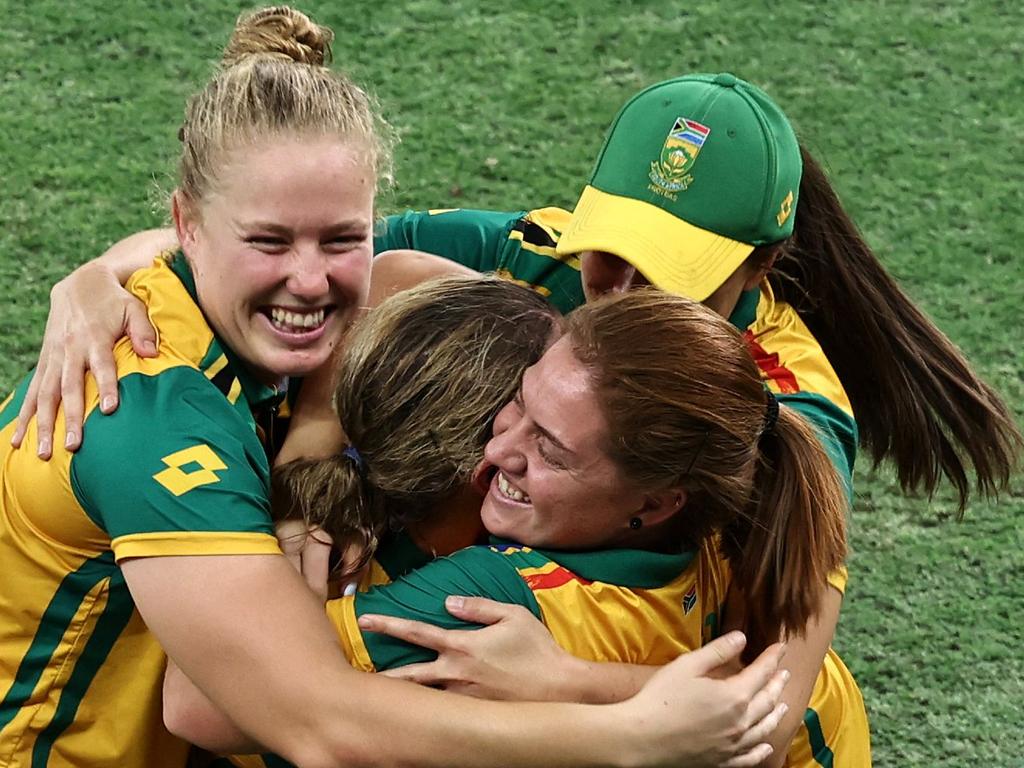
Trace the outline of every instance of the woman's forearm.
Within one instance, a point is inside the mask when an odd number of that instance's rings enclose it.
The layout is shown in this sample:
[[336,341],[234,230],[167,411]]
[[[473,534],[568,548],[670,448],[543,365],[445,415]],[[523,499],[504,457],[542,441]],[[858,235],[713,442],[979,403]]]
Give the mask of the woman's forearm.
[[165,251],[179,248],[177,236],[173,229],[152,229],[135,233],[113,244],[100,256],[87,263],[88,265],[101,266],[111,271],[123,286],[134,272],[149,265],[157,255]]

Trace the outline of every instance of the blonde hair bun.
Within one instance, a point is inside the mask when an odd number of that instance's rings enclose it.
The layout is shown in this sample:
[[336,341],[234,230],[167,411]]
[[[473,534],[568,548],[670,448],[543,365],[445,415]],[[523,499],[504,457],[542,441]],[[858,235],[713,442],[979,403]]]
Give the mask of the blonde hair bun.
[[273,6],[252,11],[241,15],[236,23],[235,29],[223,53],[222,67],[230,67],[251,56],[268,56],[314,66],[324,66],[331,61],[331,45],[334,35],[331,29],[317,24],[303,13],[288,6]]

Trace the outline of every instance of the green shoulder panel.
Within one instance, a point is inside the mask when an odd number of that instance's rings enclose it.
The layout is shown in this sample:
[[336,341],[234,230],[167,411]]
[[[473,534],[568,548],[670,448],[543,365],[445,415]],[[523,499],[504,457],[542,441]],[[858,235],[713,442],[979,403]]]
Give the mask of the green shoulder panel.
[[512,228],[525,212],[496,212],[476,210],[457,209],[432,213],[409,211],[403,214],[388,217],[379,225],[374,240],[374,253],[394,249],[416,249],[439,255],[480,272],[498,271],[502,267],[501,256]]
[[802,392],[791,394],[780,394],[776,396],[780,403],[792,408],[808,420],[815,429],[823,446],[831,459],[846,488],[848,496],[852,499],[853,489],[853,472],[859,439],[857,425],[853,417],[822,395],[812,393]]
[[394,248],[413,248],[436,254],[481,272],[492,272],[538,291],[562,313],[566,313],[583,303],[584,299],[577,259],[558,256],[555,252],[559,231],[540,222],[546,209],[535,211],[502,212],[457,209],[432,213],[411,211],[387,218],[380,226],[374,241],[375,253]]
[[[448,629],[472,629],[481,625],[464,622],[450,615],[443,605],[448,595],[478,596],[527,607],[540,619],[542,614],[536,600],[512,564],[505,557],[486,546],[475,546],[460,551],[448,557],[438,559],[392,583],[358,594],[355,599],[355,615],[375,613],[417,620]],[[381,670],[436,659],[436,652],[383,635],[368,633],[363,638],[376,669]]]
[[176,367],[154,376],[132,374],[120,379],[121,406],[108,417],[96,410],[86,419],[84,444],[71,460],[71,485],[83,509],[113,539],[123,535],[164,532],[234,532],[273,533],[269,515],[269,469],[267,459],[253,428],[202,373],[189,367]]

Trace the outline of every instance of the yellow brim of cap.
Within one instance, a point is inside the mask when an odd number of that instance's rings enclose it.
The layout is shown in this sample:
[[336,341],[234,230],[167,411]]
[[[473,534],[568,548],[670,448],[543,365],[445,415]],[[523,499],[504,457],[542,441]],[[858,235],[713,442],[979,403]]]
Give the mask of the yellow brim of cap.
[[583,191],[566,230],[562,233],[557,245],[558,255],[575,254],[591,250],[611,253],[629,262],[658,288],[699,301],[705,300],[731,276],[753,250],[754,246],[699,228],[650,203],[607,193],[588,185]]

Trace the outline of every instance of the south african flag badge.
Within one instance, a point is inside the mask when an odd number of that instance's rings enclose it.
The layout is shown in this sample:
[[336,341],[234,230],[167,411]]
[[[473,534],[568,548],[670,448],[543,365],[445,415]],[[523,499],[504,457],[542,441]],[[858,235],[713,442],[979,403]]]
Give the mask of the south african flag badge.
[[682,599],[682,606],[684,611],[684,615],[688,615],[692,611],[696,604],[697,600],[696,584],[689,589]]

